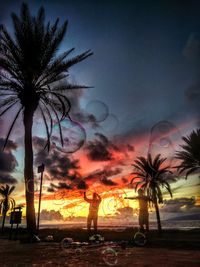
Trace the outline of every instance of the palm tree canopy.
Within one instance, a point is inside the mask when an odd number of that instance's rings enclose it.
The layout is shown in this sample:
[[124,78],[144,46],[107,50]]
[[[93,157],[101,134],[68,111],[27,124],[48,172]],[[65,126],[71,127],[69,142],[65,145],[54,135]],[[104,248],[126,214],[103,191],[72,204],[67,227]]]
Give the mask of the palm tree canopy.
[[139,188],[146,190],[147,190],[147,194],[153,201],[155,197],[155,194],[161,204],[163,201],[162,192],[160,188],[160,186],[164,187],[170,194],[172,198],[172,193],[170,185],[167,178],[167,174],[171,173],[168,166],[162,168],[162,164],[166,161],[166,158],[161,158],[161,155],[159,154],[153,159],[152,160],[151,154],[148,154],[147,158],[143,157],[137,157],[137,158],[134,162],[133,166],[135,171],[131,174],[137,175],[131,180],[131,184],[133,184],[136,190]]
[[[52,129],[52,112],[59,123],[60,119],[59,114],[63,117],[68,115],[70,108],[70,103],[64,92],[70,89],[87,88],[89,87],[67,83],[68,71],[70,67],[92,55],[91,51],[89,50],[79,55],[68,59],[68,55],[74,51],[74,47],[57,56],[57,51],[65,35],[67,28],[67,21],[59,28],[59,19],[56,20],[54,24],[45,23],[45,12],[43,7],[40,8],[36,16],[31,16],[27,4],[22,3],[20,17],[12,12],[12,20],[14,28],[14,38],[10,35],[5,27],[1,25],[0,34],[0,95],[3,99],[0,105],[0,117],[17,103],[20,107],[14,119],[7,136],[5,146],[14,125],[22,110],[28,110],[33,112],[39,107],[47,132],[48,142],[51,135]],[[61,144],[62,142],[62,136],[60,130]],[[46,124],[49,119],[50,125]]]
[[0,201],[0,213],[2,213],[7,212],[10,208],[13,209],[15,205],[15,203],[14,199],[10,197],[11,193],[14,191],[15,187],[16,186],[11,186],[11,187],[8,185],[4,186],[1,186],[0,189],[0,194],[2,197],[2,199]]
[[197,131],[192,131],[192,132],[189,136],[185,137],[182,137],[183,142],[184,140],[184,145],[180,145],[180,146],[182,149],[182,151],[180,151],[176,152],[176,158],[182,161],[178,168],[179,173],[184,173],[182,172],[186,171],[186,180],[188,176],[189,175],[198,170],[200,170],[200,129],[195,130]]

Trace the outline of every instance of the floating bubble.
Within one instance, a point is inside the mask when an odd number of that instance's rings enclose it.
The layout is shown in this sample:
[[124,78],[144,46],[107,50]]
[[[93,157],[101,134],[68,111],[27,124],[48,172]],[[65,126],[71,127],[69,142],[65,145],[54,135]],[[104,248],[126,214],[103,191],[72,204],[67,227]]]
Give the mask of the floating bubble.
[[63,191],[58,191],[54,193],[54,197],[53,202],[54,205],[63,205],[65,202],[65,192]]
[[104,241],[104,237],[99,234],[94,234],[96,235],[93,235],[89,237],[89,241],[96,243],[100,243]]
[[52,140],[52,144],[61,152],[66,153],[73,153],[80,149],[84,144],[86,139],[86,133],[84,128],[77,122],[71,120],[67,118],[64,118],[60,123],[63,139],[63,145],[62,147],[59,133],[60,129],[59,130],[59,125],[57,124],[53,127],[53,131],[54,133],[51,139]]
[[167,148],[168,147],[172,144],[171,143],[170,139],[166,138],[161,138],[160,141],[160,146],[163,147]]
[[137,246],[143,246],[147,243],[147,239],[145,235],[144,234],[140,232],[136,232],[136,234],[134,236],[134,241]]
[[124,199],[125,195],[126,197],[126,193],[125,191],[120,189],[121,190],[114,190],[113,193],[108,192],[110,191],[104,193],[102,199],[103,199],[102,204],[102,209],[104,213],[104,215],[113,214],[117,212],[119,210],[117,209],[123,208],[127,206],[127,200]]
[[169,166],[174,165],[176,160],[174,157],[176,150],[177,143],[181,140],[181,135],[179,129],[172,123],[168,121],[161,121],[157,123],[151,128],[151,132],[148,151],[152,156],[154,158],[157,154],[161,154],[162,157],[166,157]]
[[109,110],[107,105],[101,101],[95,100],[90,102],[89,102],[86,107],[86,113],[87,111],[88,115],[90,115],[94,116],[95,120],[95,122],[101,122],[105,120],[108,116],[109,114]]
[[76,248],[75,250],[75,254],[78,255],[82,254],[83,252],[84,251],[80,248]]
[[68,237],[63,239],[62,240],[60,244],[61,245],[61,249],[65,251],[69,248],[70,248],[71,244],[73,243],[73,239]]
[[109,114],[107,118],[101,123],[101,126],[105,132],[110,133],[114,133],[117,129],[119,124],[119,120],[118,119],[115,115],[111,114]]
[[45,241],[49,242],[54,241],[54,239],[53,235],[49,235],[45,237]]
[[[36,179],[31,179],[27,181],[26,181],[25,185],[26,183],[26,191],[30,193],[34,193],[39,192],[39,181]],[[34,190],[31,189],[31,185],[33,181],[34,185]]]
[[112,213],[116,212],[118,207],[119,207],[119,204],[116,198],[114,197],[113,197],[109,200],[108,200],[105,210],[110,213]]
[[108,247],[102,251],[103,261],[109,266],[115,266],[118,262],[118,254],[112,247]]

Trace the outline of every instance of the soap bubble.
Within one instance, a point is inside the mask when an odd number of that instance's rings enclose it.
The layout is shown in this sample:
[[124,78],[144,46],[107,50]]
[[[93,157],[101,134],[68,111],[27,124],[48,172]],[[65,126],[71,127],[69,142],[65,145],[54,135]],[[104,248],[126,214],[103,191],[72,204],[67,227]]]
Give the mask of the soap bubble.
[[65,202],[65,192],[63,191],[59,191],[59,190],[55,192],[54,195],[53,204],[56,205],[63,205]]
[[105,120],[108,116],[109,112],[108,106],[104,103],[102,101],[96,100],[92,100],[94,101],[89,102],[86,107],[86,111],[90,116],[90,114],[94,116],[95,117],[95,121],[97,122],[101,122]]
[[140,232],[136,232],[136,234],[134,236],[134,241],[137,246],[143,246],[147,243],[147,239],[145,235],[144,234]]
[[118,254],[112,247],[108,247],[102,251],[103,261],[109,266],[113,266],[117,264],[118,262]]
[[[26,187],[26,191],[30,193],[34,193],[39,192],[40,186],[40,184],[38,180],[36,179],[31,179],[25,182]],[[34,182],[34,190],[31,189],[31,183]]]
[[76,248],[75,250],[75,254],[78,255],[82,254],[83,252],[84,251],[80,248]]
[[61,152],[66,153],[73,153],[80,149],[84,144],[86,139],[86,133],[84,128],[77,122],[71,120],[67,118],[64,118],[60,123],[63,139],[63,145],[62,147],[59,133],[60,129],[58,124],[56,124],[53,128],[54,133],[51,139],[52,140],[52,144]]
[[160,141],[160,146],[163,147],[167,148],[168,147],[172,144],[171,143],[170,139],[169,139],[165,137],[166,138],[161,138]]
[[103,130],[104,131],[108,133],[113,133],[117,130],[119,123],[118,119],[115,115],[111,114],[109,114],[107,118],[101,123],[101,126]]
[[112,193],[109,191],[104,193],[102,197],[103,201],[102,202],[102,209],[104,213],[104,215],[112,214],[117,212],[118,210],[118,209],[127,207],[127,200],[124,199],[127,195],[125,191],[122,189],[115,189]]
[[149,143],[148,153],[152,154],[153,159],[157,154],[161,154],[161,157],[167,158],[168,165],[171,166],[172,164],[175,165],[176,160],[174,157],[176,150],[177,143],[181,140],[181,135],[179,129],[172,123],[168,121],[161,121],[157,123],[151,128],[150,140]]
[[89,241],[93,242],[94,243],[100,243],[104,241],[104,237],[99,234],[94,234],[96,235],[93,235],[89,237]]
[[73,239],[68,237],[67,238],[63,238],[60,244],[61,245],[61,249],[65,251],[66,250],[71,247],[71,245],[73,241]]

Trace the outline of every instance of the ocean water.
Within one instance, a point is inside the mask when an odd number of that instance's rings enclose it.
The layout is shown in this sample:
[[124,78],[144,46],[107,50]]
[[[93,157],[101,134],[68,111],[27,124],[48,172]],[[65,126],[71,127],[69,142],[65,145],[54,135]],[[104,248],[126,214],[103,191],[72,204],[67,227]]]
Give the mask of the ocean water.
[[[120,219],[121,220],[116,220],[111,218],[107,219],[101,219],[100,217],[98,224],[98,228],[101,229],[106,229],[121,230],[121,231],[127,228],[134,227],[132,228],[138,227],[138,222],[134,220],[125,218],[124,220]],[[71,228],[86,228],[86,219],[84,220],[83,218],[79,219],[75,218],[75,219],[64,221],[49,221],[41,220],[40,223],[40,229],[49,228],[56,228],[60,229]],[[176,229],[183,230],[200,229],[200,220],[161,220],[163,230],[164,229]],[[150,220],[150,229],[156,229],[157,227],[157,222],[154,220]],[[26,224],[24,220],[23,220],[21,225],[20,223],[20,227],[26,227]],[[5,227],[10,227],[9,221],[6,221]]]
[[[162,221],[162,228],[165,229],[176,229],[183,230],[200,229],[200,221],[196,220],[186,220],[184,221]],[[61,229],[70,228],[86,228],[86,222],[74,222],[66,221],[68,222],[57,223],[51,224],[53,223],[48,223],[42,222],[40,226],[41,229],[48,228],[57,228]],[[127,223],[121,224],[123,223],[118,224],[114,222],[110,223],[101,223],[101,221],[98,225],[99,229],[104,229],[123,230],[127,228],[128,227],[138,227],[138,223],[137,222],[131,223]],[[150,222],[150,229],[156,229],[157,227],[157,223],[155,220],[154,222]]]

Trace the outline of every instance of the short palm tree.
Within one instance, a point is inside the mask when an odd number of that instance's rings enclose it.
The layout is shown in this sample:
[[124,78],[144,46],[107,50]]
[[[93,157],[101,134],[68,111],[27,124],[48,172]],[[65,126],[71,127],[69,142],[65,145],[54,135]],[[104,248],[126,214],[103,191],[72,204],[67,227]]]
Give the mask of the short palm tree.
[[159,233],[162,230],[161,225],[159,207],[158,203],[163,203],[163,195],[160,187],[164,187],[169,193],[172,198],[172,192],[169,184],[166,178],[168,173],[171,173],[168,166],[162,168],[162,164],[165,162],[166,158],[161,158],[161,155],[159,154],[153,159],[152,160],[151,154],[148,154],[147,158],[143,157],[137,157],[137,158],[134,162],[133,167],[134,165],[134,171],[132,174],[136,175],[131,181],[131,182],[134,186],[136,191],[139,187],[147,192],[147,196],[151,199],[155,207],[158,227]]
[[33,161],[32,133],[33,119],[37,108],[40,112],[46,129],[47,137],[47,143],[46,147],[50,149],[50,138],[54,121],[58,122],[61,142],[63,146],[62,128],[61,130],[60,120],[69,114],[70,108],[70,103],[65,93],[68,89],[88,88],[85,86],[81,86],[68,83],[66,77],[68,76],[67,72],[71,66],[87,58],[92,54],[89,50],[77,56],[67,59],[68,55],[72,53],[74,49],[73,48],[57,56],[57,51],[65,35],[67,27],[67,20],[61,27],[57,26],[59,22],[58,18],[52,26],[50,23],[45,24],[45,12],[43,7],[40,8],[36,16],[31,16],[28,6],[23,2],[20,17],[13,13],[12,18],[14,29],[14,38],[9,34],[4,26],[1,27],[0,52],[0,89],[2,100],[0,106],[0,117],[16,105],[16,114],[11,125],[6,138],[4,147],[5,147],[11,132],[21,112],[23,117],[24,131],[25,156],[24,169],[24,176],[26,185],[26,210],[27,228],[30,233],[34,233],[36,229],[36,225],[34,203],[34,184]]
[[182,151],[180,151],[176,152],[176,158],[180,160],[181,160],[181,162],[179,166],[177,168],[179,173],[187,172],[186,173],[186,180],[188,176],[189,175],[199,170],[200,170],[200,129],[195,130],[197,131],[192,131],[192,133],[190,135],[186,137],[182,137],[182,141],[183,140],[185,144],[181,145]]
[[4,229],[6,215],[9,209],[13,209],[15,205],[15,203],[14,199],[10,197],[11,194],[15,188],[15,186],[11,186],[7,185],[5,186],[1,186],[0,189],[0,194],[2,198],[0,201],[0,211],[3,217],[2,218],[2,233]]

